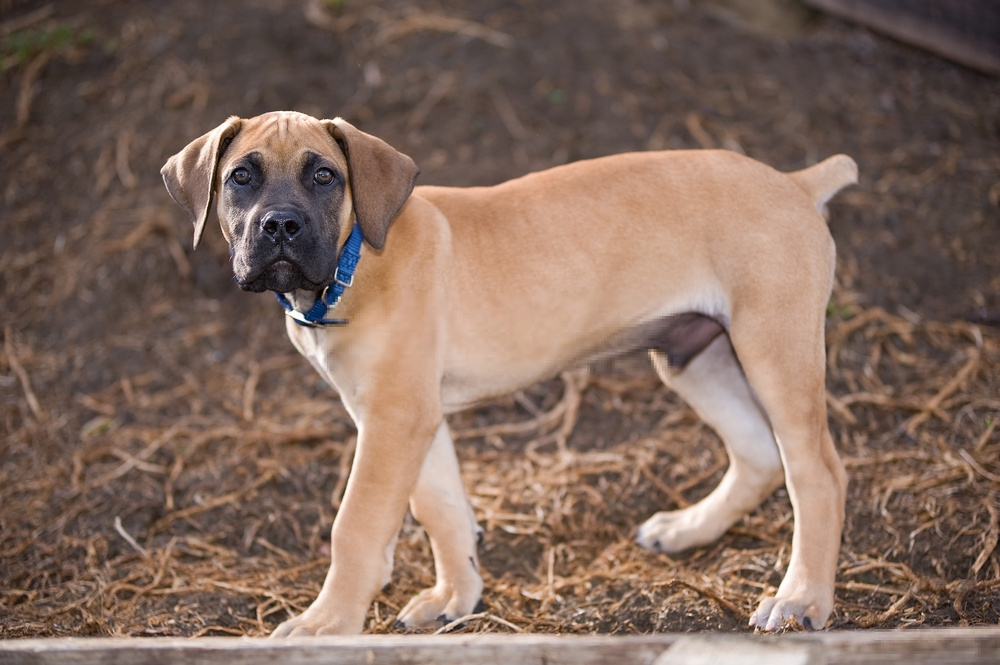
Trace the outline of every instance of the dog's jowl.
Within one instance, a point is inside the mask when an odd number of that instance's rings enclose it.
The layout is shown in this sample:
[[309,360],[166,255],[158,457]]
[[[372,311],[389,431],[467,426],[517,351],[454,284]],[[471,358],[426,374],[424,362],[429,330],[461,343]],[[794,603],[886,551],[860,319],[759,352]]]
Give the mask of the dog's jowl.
[[243,290],[275,292],[285,310],[287,331],[294,345],[338,392],[358,428],[357,449],[347,488],[332,529],[332,561],[321,592],[309,609],[278,627],[273,635],[359,633],[372,598],[390,578],[395,540],[407,506],[429,534],[438,582],[408,603],[397,619],[408,627],[430,625],[471,613],[483,593],[476,552],[478,526],[464,490],[445,415],[612,352],[648,349],[656,371],[722,438],[731,463],[717,489],[692,507],[654,514],[638,529],[638,545],[670,553],[712,542],[783,483],[787,486],[795,517],[790,563],[776,594],[762,598],[749,623],[772,631],[791,621],[821,629],[831,613],[847,480],[828,430],[825,397],[824,315],[833,280],[835,248],[822,213],[826,200],[856,179],[856,165],[843,154],[788,175],[736,153],[721,151],[674,151],[625,154],[569,164],[486,188],[413,187],[418,170],[412,159],[340,119],[322,120],[287,111],[247,119],[231,118],[172,157],[162,170],[168,191],[193,220],[196,245],[215,201],[238,283]]

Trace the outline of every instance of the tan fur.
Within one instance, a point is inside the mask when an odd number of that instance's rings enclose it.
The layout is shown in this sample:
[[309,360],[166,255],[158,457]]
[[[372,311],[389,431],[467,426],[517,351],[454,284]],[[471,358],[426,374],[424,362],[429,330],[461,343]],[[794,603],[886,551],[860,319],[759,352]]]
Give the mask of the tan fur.
[[[336,389],[359,429],[357,452],[344,500],[333,527],[331,568],[318,598],[304,613],[279,626],[274,635],[360,632],[368,605],[391,570],[391,552],[407,503],[429,532],[439,583],[414,599],[398,616],[406,625],[422,625],[472,612],[482,587],[475,550],[476,524],[462,487],[444,415],[545,378],[564,368],[619,350],[628,333],[688,311],[711,316],[727,330],[683,368],[671,367],[663,353],[652,352],[657,372],[722,436],[732,463],[718,489],[694,507],[655,515],[638,530],[638,543],[665,552],[710,543],[785,480],[795,514],[791,561],[776,595],[763,598],[750,622],[772,631],[792,619],[821,628],[833,608],[834,584],[847,481],[826,425],[823,327],[834,267],[834,245],[819,209],[838,189],[856,180],[854,161],[842,154],[798,173],[783,174],[743,156],[721,150],[627,154],[570,164],[486,188],[417,187],[396,215],[380,249],[365,245],[353,285],[333,312],[351,321],[344,327],[310,330],[288,320],[287,331],[295,346]],[[331,136],[330,124],[295,114],[274,114],[244,121],[218,170],[252,147],[292,171],[302,150],[320,151],[347,170],[349,160]],[[376,177],[368,166],[348,172],[352,187],[399,189],[409,166],[401,160]],[[343,239],[354,222],[349,196],[345,209],[325,223]],[[168,187],[183,188],[179,165],[193,162],[182,152],[164,170]],[[297,307],[309,308],[315,293],[289,293]],[[204,155],[206,142],[201,139],[188,150]],[[276,133],[273,123],[284,122],[293,130]],[[342,132],[360,132],[336,120]]]
[[788,175],[806,191],[818,210],[822,211],[828,200],[847,184],[857,184],[858,171],[856,163],[849,157],[845,155],[835,155],[818,164],[803,170]]

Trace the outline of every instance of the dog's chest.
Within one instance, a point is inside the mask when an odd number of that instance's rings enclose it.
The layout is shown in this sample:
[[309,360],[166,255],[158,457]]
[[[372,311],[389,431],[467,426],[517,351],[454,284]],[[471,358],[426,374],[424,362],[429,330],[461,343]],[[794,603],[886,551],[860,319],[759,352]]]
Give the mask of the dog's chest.
[[338,368],[329,351],[323,330],[308,328],[289,322],[288,327],[288,336],[301,355],[305,357],[325,381],[338,392],[342,392],[343,379],[337,381]]

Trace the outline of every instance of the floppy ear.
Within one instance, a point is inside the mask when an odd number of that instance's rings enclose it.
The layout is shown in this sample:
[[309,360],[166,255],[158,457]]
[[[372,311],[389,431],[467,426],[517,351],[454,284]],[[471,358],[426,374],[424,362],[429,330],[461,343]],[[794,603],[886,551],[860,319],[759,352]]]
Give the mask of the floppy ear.
[[172,198],[188,213],[194,224],[194,247],[197,248],[204,231],[205,225],[214,195],[215,180],[220,157],[241,128],[241,119],[234,115],[217,128],[193,141],[180,152],[170,158],[161,170],[166,187]]
[[361,131],[340,118],[322,121],[346,155],[355,216],[365,239],[370,245],[378,249],[383,247],[390,223],[411,193],[419,170],[411,158],[397,151],[382,140]]

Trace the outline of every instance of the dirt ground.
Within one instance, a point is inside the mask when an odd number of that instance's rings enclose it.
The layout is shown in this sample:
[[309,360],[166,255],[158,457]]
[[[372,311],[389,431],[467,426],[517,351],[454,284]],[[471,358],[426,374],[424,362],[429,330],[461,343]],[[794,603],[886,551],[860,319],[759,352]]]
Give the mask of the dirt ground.
[[[1000,614],[1000,81],[786,1],[774,15],[734,2],[554,0],[308,1],[287,0],[0,2],[0,226],[0,320],[0,636],[264,634],[314,598],[327,567],[328,533],[346,477],[355,431],[335,395],[291,348],[274,298],[240,292],[232,282],[225,243],[213,225],[198,253],[191,252],[191,228],[162,186],[158,170],[169,155],[231,115],[293,108],[326,118],[341,115],[415,158],[424,184],[484,185],[563,162],[631,150],[725,147],[790,171],[843,151],[859,162],[862,181],[831,204],[831,228],[838,245],[838,280],[828,317],[830,424],[851,476],[832,628],[998,625]],[[457,630],[563,632],[743,631],[758,596],[774,588],[788,563],[793,516],[782,489],[712,546],[676,556],[649,554],[631,543],[635,527],[657,510],[686,505],[708,493],[727,465],[719,440],[654,375],[641,353],[556,378],[452,420],[468,490],[486,534],[481,548],[486,610]],[[398,549],[396,575],[369,610],[368,632],[391,632],[394,614],[433,578],[429,547],[420,526],[407,520]]]

